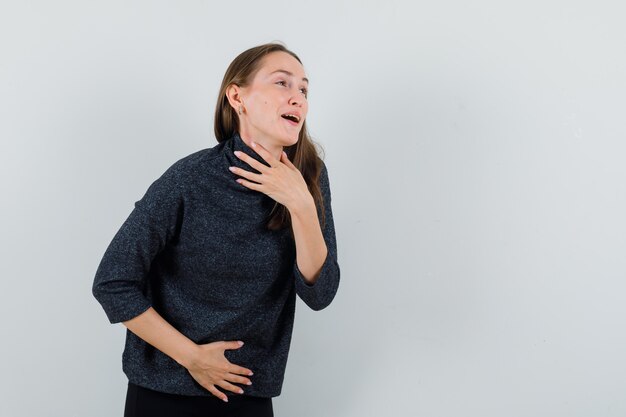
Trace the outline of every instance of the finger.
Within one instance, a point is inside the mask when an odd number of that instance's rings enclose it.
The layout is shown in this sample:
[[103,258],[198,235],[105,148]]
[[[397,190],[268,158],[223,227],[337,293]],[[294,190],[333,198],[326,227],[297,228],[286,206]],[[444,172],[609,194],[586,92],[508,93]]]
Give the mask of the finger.
[[232,364],[232,365],[228,370],[228,372],[235,374],[245,375],[252,376],[253,372],[247,368]]
[[259,191],[261,191],[261,184],[257,184],[240,178],[240,179],[235,180],[239,183],[247,187],[248,188]]
[[230,166],[229,168],[231,172],[241,176],[257,182],[261,182],[261,174],[257,174],[234,166]]
[[235,154],[238,158],[252,167],[258,170],[259,172],[263,173],[269,168],[272,166],[271,162],[269,167],[265,165],[262,163],[244,152],[238,151],[233,152],[235,153]]
[[218,385],[223,388],[233,392],[236,393],[241,394],[243,393],[243,389],[228,382],[224,380],[222,380],[217,382]]
[[243,346],[243,342],[241,341],[222,341],[220,347],[223,349],[237,349]]
[[223,393],[214,387],[214,385],[208,385],[210,386],[206,387],[213,395],[222,400],[226,402],[228,402],[228,397]]
[[229,373],[223,378],[226,380],[232,382],[239,383],[247,385],[251,385],[252,384],[251,380],[245,377],[231,373]]
[[266,149],[260,144],[253,141],[251,143],[254,150],[266,161],[271,165],[269,166],[273,166],[276,161],[277,163],[277,161],[270,152]]
[[286,164],[289,168],[295,168],[295,165],[289,160],[288,156],[285,151],[282,151],[281,156],[281,161]]

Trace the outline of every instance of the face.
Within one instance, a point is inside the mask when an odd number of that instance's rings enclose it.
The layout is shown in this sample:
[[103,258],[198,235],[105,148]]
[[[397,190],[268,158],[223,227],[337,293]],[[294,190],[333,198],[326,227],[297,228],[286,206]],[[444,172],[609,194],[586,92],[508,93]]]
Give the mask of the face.
[[[229,100],[238,113],[239,103],[243,105],[244,110],[242,115],[238,115],[240,122],[240,134],[245,137],[277,146],[290,146],[296,143],[308,110],[307,94],[308,84],[303,67],[297,59],[285,52],[271,52],[262,59],[261,66],[251,83],[246,87],[240,88],[232,85],[229,91]],[[294,114],[300,119],[296,122],[283,118],[284,114]]]

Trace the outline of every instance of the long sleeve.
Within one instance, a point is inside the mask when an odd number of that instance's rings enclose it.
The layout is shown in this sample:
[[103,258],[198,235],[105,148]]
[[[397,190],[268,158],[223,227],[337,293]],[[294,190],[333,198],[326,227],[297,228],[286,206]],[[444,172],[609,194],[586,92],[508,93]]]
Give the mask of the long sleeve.
[[[267,214],[273,203],[266,194],[241,187],[228,167],[233,165],[249,171],[250,165],[234,153],[243,152],[262,164],[263,160],[235,131],[231,137],[210,148],[201,149],[180,159],[149,187],[112,239],[97,269],[92,290],[111,323],[126,322],[153,306],[165,320],[196,344],[225,340],[244,340],[243,348],[228,351],[228,360],[254,371],[253,384],[245,389],[247,395],[254,397],[276,397],[281,393],[292,337],[297,299],[301,298],[313,311],[327,307],[335,296],[339,282],[339,273],[328,174],[323,164],[318,180],[324,204],[317,204],[316,208],[328,254],[314,285],[308,285],[297,269],[293,231],[288,228],[273,230],[267,228]],[[156,391],[179,395],[213,397],[212,393],[198,384],[185,368],[131,332],[127,332],[121,368],[131,382]],[[321,221],[321,210],[325,211],[325,225]],[[316,216],[313,208],[308,216]]]
[[111,241],[97,269],[92,288],[92,294],[102,306],[111,324],[129,320],[144,312],[152,305],[146,294],[146,281],[153,259],[175,237],[182,216],[183,204],[181,189],[174,170],[170,167],[164,174],[152,183],[142,198],[134,203],[134,208]]
[[[322,169],[320,175],[320,186],[324,201],[324,205],[326,222],[322,229],[323,236],[328,250],[327,256],[322,266],[319,276],[313,285],[308,284],[304,279],[295,261],[293,269],[295,278],[295,286],[296,292],[299,296],[311,309],[316,311],[321,310],[328,306],[332,301],[338,289],[340,278],[340,269],[337,260],[337,248],[333,217],[331,206],[331,197],[330,184],[326,165],[322,161]],[[321,223],[321,213],[318,208],[318,215]]]

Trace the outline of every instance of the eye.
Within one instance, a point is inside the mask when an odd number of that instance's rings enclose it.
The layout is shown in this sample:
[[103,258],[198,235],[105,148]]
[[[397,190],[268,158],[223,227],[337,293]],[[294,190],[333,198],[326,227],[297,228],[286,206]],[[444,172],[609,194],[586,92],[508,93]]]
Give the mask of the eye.
[[[301,90],[305,96],[306,98],[308,95],[308,89],[306,87],[302,87]],[[286,83],[285,81],[281,80],[275,83],[277,84],[281,84],[285,85]]]

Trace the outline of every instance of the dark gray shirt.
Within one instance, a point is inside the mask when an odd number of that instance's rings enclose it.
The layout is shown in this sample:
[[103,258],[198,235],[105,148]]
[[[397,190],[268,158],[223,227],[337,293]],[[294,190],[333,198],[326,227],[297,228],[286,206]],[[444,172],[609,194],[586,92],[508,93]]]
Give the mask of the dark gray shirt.
[[[151,306],[174,327],[198,345],[218,341],[244,341],[242,348],[224,351],[229,362],[252,369],[251,386],[240,384],[247,396],[274,397],[281,393],[291,339],[297,294],[312,310],[321,310],[330,304],[337,291],[340,278],[327,168],[323,161],[319,183],[324,197],[326,224],[322,229],[328,252],[317,281],[312,285],[307,284],[297,266],[295,244],[288,228],[278,231],[267,230],[265,223],[275,201],[259,191],[249,189],[234,180],[239,177],[227,168],[232,165],[254,172],[259,172],[233,154],[236,149],[265,164],[269,165],[235,133],[233,137],[211,148],[200,150],[177,161],[152,183],[113,238],[98,267],[93,284],[93,295],[102,306],[111,324],[126,321],[144,312]],[[131,382],[157,391],[187,395],[213,396],[210,392],[196,382],[186,369],[174,360],[127,330],[121,368]],[[321,225],[321,213],[318,206],[318,216]]]

